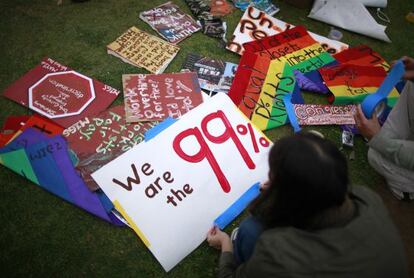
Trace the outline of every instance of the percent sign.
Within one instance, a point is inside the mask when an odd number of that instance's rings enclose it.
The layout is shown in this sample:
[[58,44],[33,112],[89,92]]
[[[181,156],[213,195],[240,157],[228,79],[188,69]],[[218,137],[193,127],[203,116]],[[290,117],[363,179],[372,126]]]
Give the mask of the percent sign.
[[[259,153],[259,148],[258,146],[256,137],[252,126],[251,123],[248,123],[247,126],[242,124],[237,125],[237,129],[238,133],[242,135],[246,135],[248,132],[250,135],[250,136],[253,146],[255,153]],[[264,147],[268,147],[270,144],[268,140],[264,137],[260,137],[259,140],[260,145]]]
[[[183,159],[192,163],[198,163],[206,159],[210,165],[218,180],[223,191],[226,193],[230,192],[231,188],[228,180],[221,169],[215,156],[207,143],[206,139],[212,143],[221,144],[231,140],[236,147],[245,163],[249,169],[255,169],[256,166],[247,150],[245,148],[237,135],[230,122],[223,111],[219,110],[209,114],[202,119],[200,128],[198,127],[190,128],[183,131],[176,136],[173,141],[173,150]],[[182,141],[190,136],[194,137],[198,143],[199,149],[197,153],[193,154],[189,154],[184,151],[181,146]],[[249,122],[247,126],[241,125],[237,125],[237,130],[240,134],[245,135],[249,132],[251,137],[254,150],[258,154],[259,150],[253,128]],[[211,134],[207,127],[209,122],[213,120],[220,120],[224,127],[223,133],[219,135],[215,135]],[[263,137],[260,137],[259,142],[263,147],[267,147],[271,144]]]

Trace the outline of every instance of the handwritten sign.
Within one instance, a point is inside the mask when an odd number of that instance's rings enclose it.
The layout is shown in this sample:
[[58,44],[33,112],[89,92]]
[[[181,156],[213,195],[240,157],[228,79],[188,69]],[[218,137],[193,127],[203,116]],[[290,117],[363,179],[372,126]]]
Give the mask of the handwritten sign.
[[[243,54],[244,50],[243,44],[251,41],[258,40],[286,31],[295,26],[275,18],[258,9],[250,6],[243,15],[232,36],[227,45],[227,49],[238,54]],[[349,47],[348,45],[310,32],[310,36],[315,40],[321,44],[326,51],[332,54],[337,53]]]
[[190,36],[201,29],[200,25],[190,16],[182,11],[175,3],[168,2],[154,8],[140,13],[139,17],[146,22],[156,31],[163,37],[167,40],[172,43],[177,43],[181,41]]
[[287,114],[283,100],[283,96],[288,93],[292,93],[296,82],[294,70],[305,73],[318,69],[334,61],[331,55],[325,51],[321,45],[313,40],[303,27],[296,27],[279,34],[249,43],[245,43],[246,49],[242,57],[232,86],[229,92],[229,95],[242,112],[261,130],[268,130],[283,125],[287,123]]
[[63,135],[68,142],[69,147],[77,159],[76,167],[91,192],[100,188],[90,175],[99,168],[130,149],[144,140],[144,134],[159,122],[143,122],[131,124],[126,123],[124,105],[118,105],[93,116],[87,117],[68,128],[63,131]]
[[271,144],[266,137],[251,124],[239,111],[225,94],[218,94],[189,112],[158,135],[149,141],[143,142],[95,172],[92,176],[158,260],[167,272],[204,241],[206,233],[216,219],[253,185],[266,180],[268,172],[267,157]]
[[107,108],[119,94],[118,90],[81,74],[49,58],[45,58],[42,62],[8,87],[4,92],[4,96],[17,102],[22,105],[30,108],[46,117],[51,119],[56,123],[64,127],[68,127],[88,115],[99,112]]
[[123,61],[135,66],[144,68],[153,73],[162,73],[179,51],[179,47],[149,34],[133,26],[130,28],[113,42],[108,45],[107,48],[108,53],[122,59]]
[[353,115],[356,109],[354,105],[347,105],[343,106],[333,105],[303,104],[293,104],[295,114],[300,125],[336,125],[355,124]]
[[186,113],[198,105],[203,101],[200,87],[198,81],[197,74],[192,72],[182,72],[184,73],[154,74],[133,74],[123,75],[123,83],[126,118],[127,122],[147,121],[162,120],[168,117],[177,118]]
[[360,45],[358,46],[349,48],[341,52],[334,55],[334,57],[339,63],[344,64],[352,64],[360,66],[380,66],[384,68],[384,70],[389,71],[390,67],[388,63],[382,58],[382,56],[369,47],[365,45]]
[[[360,103],[369,94],[375,93],[386,77],[386,72],[382,66],[361,66],[353,64],[341,64],[336,66],[323,68],[319,70],[320,73],[326,85],[332,93],[334,97],[331,102],[337,105],[355,103]],[[399,94],[395,88],[394,88],[388,97],[388,104],[392,107],[398,99]]]

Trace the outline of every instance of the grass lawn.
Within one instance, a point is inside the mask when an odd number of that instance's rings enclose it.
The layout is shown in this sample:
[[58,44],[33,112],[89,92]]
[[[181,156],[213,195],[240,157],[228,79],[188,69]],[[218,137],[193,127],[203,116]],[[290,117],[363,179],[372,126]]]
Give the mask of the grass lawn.
[[[0,266],[3,277],[22,276],[72,276],[165,277],[211,277],[216,275],[218,253],[204,243],[170,272],[166,274],[159,264],[132,230],[125,228],[116,228],[49,194],[2,166],[0,170],[1,249]],[[155,35],[150,26],[138,19],[139,12],[163,3],[168,0],[141,1],[137,0],[93,0],[80,4],[74,4],[68,0],[64,0],[62,6],[57,6],[55,0],[2,0],[0,4],[0,91],[40,62],[42,58],[47,56],[82,73],[117,88],[122,89],[121,75],[128,73],[145,73],[146,71],[132,66],[106,53],[106,45],[111,42],[128,28],[134,25]],[[352,183],[373,188],[379,192],[390,209],[403,237],[411,266],[411,273],[414,277],[414,203],[403,203],[393,200],[385,189],[384,180],[371,169],[366,160],[367,147],[360,137],[355,141],[356,159],[349,163]],[[389,6],[385,11],[391,19],[387,32],[394,43],[389,44],[345,31],[343,41],[351,45],[367,44],[389,61],[404,55],[414,56],[414,24],[407,22],[404,17],[410,10],[414,10],[414,2],[407,0],[389,1]],[[178,72],[187,53],[194,52],[238,63],[239,56],[219,47],[218,41],[198,33],[180,43],[181,50],[165,72]],[[277,17],[297,25],[305,25],[310,30],[325,36],[329,32],[330,26],[307,18],[305,11],[291,7],[280,1],[274,1],[282,8]],[[2,97],[0,104],[0,124],[8,115],[20,115],[32,113],[27,109]],[[339,145],[341,131],[336,127],[322,127],[317,129]],[[242,12],[238,10],[226,17],[229,38],[240,19]],[[275,140],[292,133],[291,128],[286,126],[266,132],[271,139]],[[306,103],[317,103],[326,102],[324,97],[305,94]],[[174,0],[180,7],[189,12],[184,0]],[[240,217],[227,228],[228,232],[240,222]],[[122,95],[114,103],[122,104]]]

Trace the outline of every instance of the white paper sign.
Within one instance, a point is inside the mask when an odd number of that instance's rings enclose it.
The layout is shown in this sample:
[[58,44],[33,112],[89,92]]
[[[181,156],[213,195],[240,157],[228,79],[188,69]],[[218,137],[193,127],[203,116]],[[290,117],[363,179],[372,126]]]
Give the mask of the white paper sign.
[[374,38],[388,42],[392,42],[385,33],[386,26],[378,24],[363,4],[358,0],[349,0],[345,1],[341,0],[316,0],[310,13],[309,17],[344,29],[365,35]]
[[247,119],[235,106],[226,94],[218,94],[187,113],[166,129],[149,141],[141,143],[97,171],[92,176],[128,221],[167,272],[171,269],[205,240],[207,231],[211,228],[215,219],[219,216],[256,183],[266,181],[268,173],[268,154],[271,144],[263,134],[251,125]]
[[[255,8],[250,6],[244,13],[231,38],[228,43],[226,48],[231,51],[242,55],[244,51],[243,44],[255,40],[259,40],[266,37],[278,34],[296,26],[277,19]],[[348,48],[348,45],[338,41],[329,39],[323,36],[310,32],[309,33],[312,38],[321,44],[329,53],[334,54]]]

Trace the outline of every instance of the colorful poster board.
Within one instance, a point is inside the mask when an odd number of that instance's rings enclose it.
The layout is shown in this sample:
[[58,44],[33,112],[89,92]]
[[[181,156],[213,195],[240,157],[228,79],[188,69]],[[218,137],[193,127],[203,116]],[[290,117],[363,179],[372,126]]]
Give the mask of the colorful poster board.
[[[369,94],[375,93],[384,80],[387,74],[382,66],[360,66],[352,64],[341,64],[336,66],[323,68],[319,70],[320,73],[326,85],[334,96],[330,98],[331,103],[340,105],[354,103],[361,103],[365,97]],[[388,100],[387,104],[392,107],[395,104],[399,97],[398,91],[394,88],[389,95],[387,99]]]
[[233,81],[235,73],[237,69],[237,64],[226,62],[220,59],[216,59],[202,56],[194,53],[189,53],[183,65],[183,71],[189,71],[196,72],[197,74],[201,89],[209,95],[213,95],[216,93],[228,93]]
[[155,126],[159,122],[143,122],[131,124],[126,122],[125,115],[124,105],[119,105],[92,116],[86,117],[81,121],[63,131],[63,135],[68,142],[69,147],[76,160],[76,167],[85,183],[91,191],[95,191],[100,188],[92,178],[91,174],[98,169],[123,153],[127,151],[144,140],[144,134],[149,130]]
[[239,111],[226,94],[218,94],[186,114],[149,141],[141,143],[92,174],[92,176],[157,259],[167,272],[171,269],[205,240],[206,233],[212,226],[215,220],[255,184],[266,181],[268,177],[268,154],[271,144],[266,137],[247,120]]
[[200,104],[203,100],[196,73],[190,72],[181,72],[183,73],[153,74],[127,74],[122,76],[126,119],[127,122],[149,121],[158,121],[166,119],[167,117],[178,118]]
[[140,19],[141,19],[147,23],[164,38],[171,43],[177,43],[185,39],[201,29],[200,25],[190,16],[182,11],[177,5],[171,2],[167,2],[152,9],[144,11],[139,14]]
[[352,47],[334,55],[334,57],[339,63],[344,64],[351,64],[361,66],[379,66],[383,67],[385,71],[389,71],[390,67],[388,63],[384,60],[382,56],[369,47],[365,45],[361,45]]
[[0,148],[0,164],[10,169],[26,178],[45,190],[82,209],[112,224],[121,226],[125,225],[115,217],[112,212],[105,209],[98,194],[89,191],[80,177],[76,172],[68,153],[67,144],[63,137],[59,135],[51,137],[47,137],[44,133],[32,128],[28,128],[3,148]]
[[[251,6],[247,8],[227,45],[227,49],[240,55],[242,55],[244,51],[243,44],[251,41],[258,40],[286,31],[296,26],[277,19]],[[310,36],[315,40],[321,44],[326,51],[332,54],[339,52],[349,47],[346,44],[309,32]]]
[[107,108],[119,94],[119,91],[109,86],[81,74],[49,58],[45,58],[42,62],[8,87],[4,92],[4,96],[22,105],[31,109],[64,127],[68,127],[88,115],[99,112]]
[[179,47],[147,33],[133,26],[125,32],[113,42],[106,46],[108,54],[116,56],[125,62],[137,67],[144,68],[150,72],[158,74],[163,72],[179,51]]
[[233,84],[229,92],[229,96],[244,114],[261,130],[268,130],[286,124],[288,120],[285,106],[283,100],[283,96],[294,91],[296,82],[294,71],[298,71],[302,73],[313,71],[335,61],[333,57],[325,51],[323,47],[313,39],[310,36],[303,27],[299,26],[279,34],[246,44],[246,50],[242,56]]

